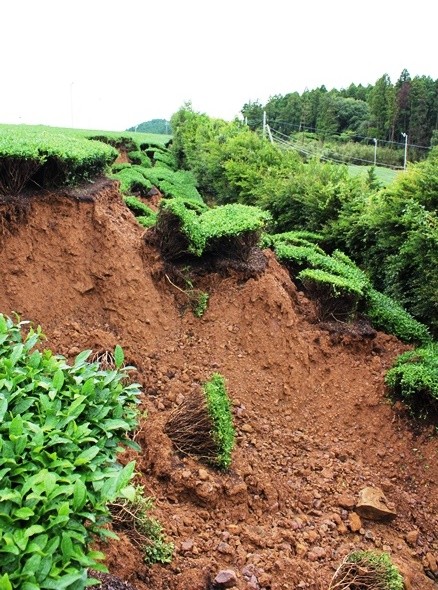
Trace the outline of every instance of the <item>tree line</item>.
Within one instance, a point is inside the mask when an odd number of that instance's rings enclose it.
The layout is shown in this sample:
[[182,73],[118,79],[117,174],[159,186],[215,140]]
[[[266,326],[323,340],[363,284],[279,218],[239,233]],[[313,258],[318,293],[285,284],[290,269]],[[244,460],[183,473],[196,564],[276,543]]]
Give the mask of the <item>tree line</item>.
[[312,90],[305,90],[301,95],[297,92],[272,96],[264,106],[259,100],[247,102],[240,111],[251,129],[261,128],[263,123],[263,112],[265,110],[268,122],[272,128],[288,136],[299,131],[317,133],[323,139],[337,137],[359,141],[376,139],[382,141],[404,143],[404,134],[408,134],[409,144],[428,148],[438,143],[438,81],[428,76],[416,76],[412,78],[405,68],[396,83],[392,83],[388,74],[384,74],[374,85],[350,84],[349,88],[327,90],[324,85]]

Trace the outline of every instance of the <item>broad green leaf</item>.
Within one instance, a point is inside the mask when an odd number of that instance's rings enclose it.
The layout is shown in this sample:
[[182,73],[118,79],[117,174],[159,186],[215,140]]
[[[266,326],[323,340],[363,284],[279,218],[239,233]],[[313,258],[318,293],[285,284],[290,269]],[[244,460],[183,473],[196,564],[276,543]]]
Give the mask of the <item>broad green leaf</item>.
[[88,463],[100,452],[100,448],[97,446],[92,446],[81,453],[76,459],[74,463],[75,466],[79,466]]
[[125,488],[130,481],[132,477],[135,467],[135,461],[131,461],[122,469],[117,478],[116,483],[116,493],[120,492],[121,489]]
[[13,588],[11,582],[10,582],[8,574],[4,574],[4,575],[0,577],[0,590],[13,590]]
[[81,479],[78,479],[75,484],[74,488],[73,503],[73,510],[77,511],[81,510],[85,504],[87,497],[87,490],[85,485]]
[[79,367],[83,365],[92,352],[91,350],[85,350],[76,356],[74,364],[74,367],[78,368]]
[[71,538],[68,534],[63,532],[62,534],[61,545],[60,545],[62,553],[63,553],[64,557],[68,560],[75,557],[76,552],[75,552],[73,544]]
[[14,366],[22,355],[24,347],[24,345],[22,344],[18,344],[12,349],[12,353],[10,355],[9,359],[11,363],[12,366]]
[[30,508],[28,507],[24,507],[17,509],[13,514],[13,516],[19,519],[27,519],[32,516],[34,515],[34,511]]
[[3,397],[1,397],[0,400],[0,422],[3,421],[4,416],[8,408],[8,400]]
[[27,538],[32,536],[33,535],[37,534],[42,533],[45,531],[44,526],[35,524],[31,526],[24,530],[24,534]]
[[120,490],[120,496],[124,498],[125,498],[131,502],[134,502],[136,494],[136,490],[135,486],[131,485],[129,485]]
[[37,554],[35,554],[28,559],[24,565],[23,569],[22,570],[22,574],[34,574],[39,571],[38,570],[40,565],[41,560],[41,556]]
[[124,362],[124,353],[122,348],[118,345],[116,345],[114,351],[114,358],[116,367],[118,368],[122,367],[122,366]]
[[86,578],[86,571],[75,574],[68,574],[56,580],[47,580],[42,583],[40,588],[51,590],[63,590],[71,586],[76,582],[81,581],[85,582]]
[[31,582],[23,582],[25,583],[21,586],[21,590],[40,590],[40,586]]
[[55,372],[54,377],[53,375],[52,385],[55,390],[59,392],[61,390],[64,383],[64,375],[63,371],[59,369],[59,370]]
[[23,434],[23,421],[20,415],[18,415],[14,417],[9,426],[9,431],[10,435],[19,436]]

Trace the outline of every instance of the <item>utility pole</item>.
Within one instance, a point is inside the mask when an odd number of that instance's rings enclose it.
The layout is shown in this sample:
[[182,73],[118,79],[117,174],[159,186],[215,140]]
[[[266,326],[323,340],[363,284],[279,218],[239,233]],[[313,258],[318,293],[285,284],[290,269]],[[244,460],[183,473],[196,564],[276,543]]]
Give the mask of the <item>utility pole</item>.
[[266,137],[266,126],[267,125],[266,118],[266,111],[263,111],[263,137]]
[[376,166],[377,147],[377,138],[373,138],[374,144],[375,144],[374,149],[374,166]]
[[408,137],[407,133],[402,132],[401,135],[405,138],[404,157],[404,170],[406,170],[407,164],[407,151],[408,141]]

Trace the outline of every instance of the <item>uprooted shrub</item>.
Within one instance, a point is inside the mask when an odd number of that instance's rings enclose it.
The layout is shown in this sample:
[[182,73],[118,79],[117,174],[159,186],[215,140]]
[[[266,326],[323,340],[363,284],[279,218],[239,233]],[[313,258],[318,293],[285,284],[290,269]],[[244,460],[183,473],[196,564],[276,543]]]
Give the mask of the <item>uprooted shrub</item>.
[[346,556],[344,560],[335,573],[330,583],[329,590],[403,590],[404,586],[403,578],[396,567],[392,563],[388,554],[384,553],[379,554],[371,551],[354,551]]
[[63,356],[56,356],[49,350],[42,351],[37,346],[42,339],[41,328],[24,330],[24,322],[16,322],[0,313],[0,573],[0,587],[10,589],[66,588],[80,590],[86,586],[87,568],[104,570],[102,553],[87,549],[94,535],[110,536],[106,525],[110,519],[107,503],[115,499],[131,479],[135,465],[133,461],[122,468],[116,458],[121,443],[133,446],[126,435],[136,426],[136,408],[139,386],[128,382],[128,368],[122,368],[124,361],[123,351],[117,346],[114,353],[115,370],[101,370],[99,364],[86,361],[92,351],[81,352],[70,366]]
[[416,343],[424,344],[431,340],[430,332],[426,326],[417,320],[399,304],[395,300],[372,288],[368,288],[366,295],[366,315],[375,327],[397,336],[401,340],[408,343]]
[[152,498],[145,496],[142,486],[128,486],[120,498],[109,505],[112,518],[113,527],[116,532],[123,532],[138,549],[143,553],[145,562],[150,565],[154,563],[170,563],[173,555],[174,547],[173,543],[166,541],[161,523],[149,515],[154,506]]
[[163,202],[160,208],[156,226],[160,250],[162,255],[165,260],[173,261],[190,256],[200,257],[206,254],[245,261],[254,247],[259,241],[262,230],[270,218],[269,214],[256,207],[235,204],[216,207],[211,209],[191,207],[188,202],[180,199],[171,199]]
[[187,397],[172,413],[164,429],[175,446],[180,452],[197,456],[198,458],[222,469],[228,469],[231,463],[231,456],[234,445],[235,435],[231,411],[230,401],[227,392],[224,377],[216,373],[203,385],[202,390]]
[[438,418],[438,343],[432,343],[404,353],[397,358],[393,366],[387,373],[385,377],[385,382],[392,397],[403,401],[414,415],[425,418],[431,415],[434,419]]
[[138,198],[133,196],[124,196],[124,202],[128,207],[134,214],[138,223],[144,227],[148,228],[154,226],[156,222],[157,217],[157,213],[144,203]]
[[319,321],[325,321],[331,319],[345,321],[352,321],[356,316],[358,305],[363,293],[358,285],[350,279],[340,276],[318,269],[307,269],[302,271],[298,274],[298,278],[304,286],[307,292],[317,302],[318,316]]
[[308,238],[303,236],[295,235],[299,232],[288,232],[284,234],[278,234],[264,238],[265,243],[270,244],[279,260],[287,267],[293,279],[316,301],[319,319],[324,321],[330,318],[343,321],[352,321],[363,315],[374,327],[396,336],[404,342],[423,344],[431,340],[430,334],[426,326],[416,320],[402,307],[391,298],[375,290],[366,274],[343,252],[336,250],[330,256],[309,240],[316,238],[317,234],[308,234]]

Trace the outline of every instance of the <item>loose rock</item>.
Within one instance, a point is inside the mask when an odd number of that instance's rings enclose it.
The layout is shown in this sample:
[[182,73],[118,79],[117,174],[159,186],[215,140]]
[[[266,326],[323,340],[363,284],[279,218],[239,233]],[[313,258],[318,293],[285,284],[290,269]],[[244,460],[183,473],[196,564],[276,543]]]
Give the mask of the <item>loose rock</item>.
[[234,588],[237,584],[237,578],[236,573],[232,570],[222,570],[215,576],[214,582],[218,588]]
[[393,520],[397,515],[396,511],[388,502],[383,492],[380,488],[370,486],[363,489],[359,492],[359,499],[356,505],[356,511],[361,517],[378,521],[386,521]]

